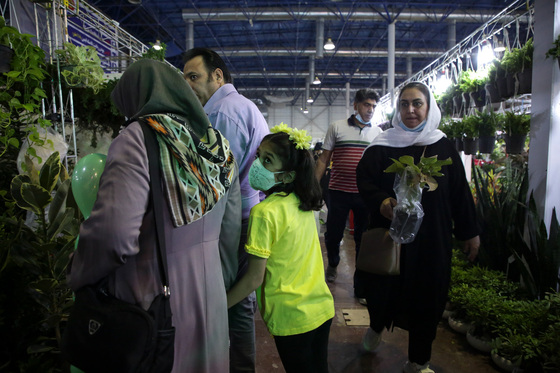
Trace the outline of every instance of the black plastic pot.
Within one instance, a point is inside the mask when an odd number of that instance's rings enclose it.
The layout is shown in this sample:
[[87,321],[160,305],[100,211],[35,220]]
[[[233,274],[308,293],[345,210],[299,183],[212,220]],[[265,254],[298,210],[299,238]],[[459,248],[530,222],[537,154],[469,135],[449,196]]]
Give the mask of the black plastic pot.
[[455,138],[455,147],[458,152],[459,152],[463,151],[464,147],[463,146],[463,142],[462,138]]
[[4,45],[0,45],[0,73],[10,72],[11,68],[11,63],[14,52],[10,47]]
[[501,97],[498,90],[497,86],[494,84],[486,84],[485,86],[486,94],[488,98],[491,103],[496,103],[501,102]]
[[528,69],[523,72],[515,74],[519,83],[518,90],[518,94],[524,94],[531,93],[532,77],[532,71]]
[[523,152],[527,135],[518,135],[516,134],[512,135],[504,134],[504,139],[506,147],[506,153],[509,154],[520,154]]
[[495,146],[496,138],[495,136],[481,136],[479,139],[478,145],[478,149],[480,153],[491,154],[493,151]]
[[469,155],[470,154],[476,154],[479,145],[478,138],[464,138],[463,141],[463,146],[465,154]]

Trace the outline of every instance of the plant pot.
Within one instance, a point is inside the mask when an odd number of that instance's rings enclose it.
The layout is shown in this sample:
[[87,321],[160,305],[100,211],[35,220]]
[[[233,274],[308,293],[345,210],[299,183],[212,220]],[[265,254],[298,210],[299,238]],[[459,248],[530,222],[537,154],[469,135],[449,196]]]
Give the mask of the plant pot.
[[464,106],[465,109],[470,107],[470,97],[468,93],[462,93],[462,99]]
[[457,332],[462,334],[466,334],[468,330],[473,326],[469,323],[464,321],[455,319],[451,314],[448,318],[448,323],[451,328],[452,329]]
[[490,353],[492,349],[492,341],[489,339],[481,338],[472,334],[471,331],[474,329],[472,328],[467,331],[466,337],[468,342],[472,347],[481,352],[486,353]]
[[494,84],[486,84],[485,86],[486,94],[489,99],[490,103],[497,103],[501,101],[501,97],[498,90],[497,86]]
[[472,106],[479,108],[484,106],[486,102],[486,92],[484,89],[478,91],[469,93],[470,101]]
[[513,372],[514,369],[518,367],[511,361],[495,353],[491,353],[491,358],[495,365],[499,367],[501,369],[507,372]]
[[0,45],[0,73],[10,72],[11,68],[11,63],[14,52],[14,50],[9,47],[4,45]]
[[497,86],[499,94],[502,99],[507,99],[513,96],[514,94],[514,84],[513,77],[508,74],[505,76],[497,79]]
[[480,136],[479,139],[478,148],[479,152],[484,153],[491,154],[493,151],[495,146],[496,138],[495,136]]
[[462,97],[460,96],[454,96],[453,99],[453,110],[454,112],[458,112],[461,110],[462,102]]
[[464,151],[463,140],[462,138],[455,138],[455,147],[458,152]]
[[478,149],[478,138],[467,138],[463,139],[463,145],[465,154],[476,154],[476,153]]
[[516,74],[516,78],[518,81],[518,94],[524,94],[531,93],[532,77],[532,71],[528,69],[524,71]]
[[512,135],[504,134],[504,139],[506,147],[506,153],[509,154],[520,154],[523,152],[527,135],[522,135],[514,134]]

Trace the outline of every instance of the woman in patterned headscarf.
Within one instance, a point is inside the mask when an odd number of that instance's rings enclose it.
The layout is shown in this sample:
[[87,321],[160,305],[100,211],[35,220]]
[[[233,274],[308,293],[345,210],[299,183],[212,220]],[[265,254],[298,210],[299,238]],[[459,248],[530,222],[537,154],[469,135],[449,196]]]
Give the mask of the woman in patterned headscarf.
[[153,208],[149,203],[149,167],[141,122],[154,129],[159,144],[164,198],[164,223],[173,320],[176,330],[174,372],[227,372],[229,365],[226,290],[233,282],[237,269],[237,249],[241,220],[241,204],[237,168],[227,140],[216,130],[211,127],[200,103],[180,73],[162,62],[144,59],[132,64],[125,72],[112,93],[114,103],[130,123],[111,144],[100,183],[98,196],[90,217],[82,224],[78,248],[73,258],[69,281],[70,286],[75,290],[85,285],[93,284],[108,276],[110,291],[118,298],[148,308],[154,297],[162,291],[155,257],[156,237]]
[[463,163],[453,145],[438,128],[442,117],[432,92],[424,83],[412,82],[401,89],[391,128],[378,135],[364,153],[357,167],[357,186],[370,212],[370,226],[389,228],[393,215],[393,208],[397,203],[393,189],[395,174],[383,172],[393,163],[391,159],[398,159],[404,155],[413,156],[416,164],[422,155],[426,157],[436,156],[440,160],[451,158],[452,163],[442,167],[443,176],[436,178],[438,185],[436,190],[423,192],[421,201],[424,212],[424,217],[414,242],[402,245],[401,254],[400,275],[387,276],[359,273],[366,288],[367,305],[370,316],[370,324],[363,341],[364,348],[372,352],[380,343],[382,330],[396,325],[409,331],[408,361],[404,364],[403,373],[433,373],[429,366],[432,344],[446,302],[451,270],[452,234],[459,240],[464,240],[464,249],[471,261],[477,257],[479,243],[478,230],[473,199],[465,174]]

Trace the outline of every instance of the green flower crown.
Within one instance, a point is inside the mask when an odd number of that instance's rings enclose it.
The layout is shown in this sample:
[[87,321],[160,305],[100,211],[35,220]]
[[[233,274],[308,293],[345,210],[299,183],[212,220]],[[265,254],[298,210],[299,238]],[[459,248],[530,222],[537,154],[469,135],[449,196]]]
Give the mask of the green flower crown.
[[295,145],[297,149],[302,149],[306,150],[310,148],[311,145],[310,142],[312,139],[312,137],[307,135],[306,131],[288,127],[288,125],[282,122],[282,123],[271,128],[271,133],[278,133],[283,132],[289,134],[289,138]]

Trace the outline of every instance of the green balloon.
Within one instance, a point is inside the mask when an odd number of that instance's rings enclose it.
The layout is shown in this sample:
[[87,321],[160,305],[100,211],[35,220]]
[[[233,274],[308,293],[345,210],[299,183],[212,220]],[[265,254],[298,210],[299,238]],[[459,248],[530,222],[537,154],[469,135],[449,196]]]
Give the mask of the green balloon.
[[96,199],[99,186],[99,181],[105,166],[106,155],[97,153],[93,153],[85,156],[79,160],[74,169],[71,183],[72,185],[72,189],[75,200],[82,213],[86,219],[90,216],[92,209]]

